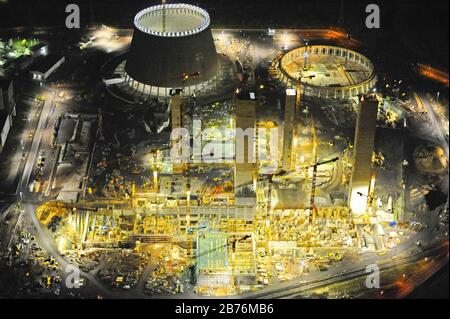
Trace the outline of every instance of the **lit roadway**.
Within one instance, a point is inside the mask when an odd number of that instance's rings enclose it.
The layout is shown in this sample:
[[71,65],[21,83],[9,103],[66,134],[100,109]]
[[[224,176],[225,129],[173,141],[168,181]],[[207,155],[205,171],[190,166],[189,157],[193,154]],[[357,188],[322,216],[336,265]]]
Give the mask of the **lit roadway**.
[[[63,258],[55,248],[53,243],[51,234],[42,229],[35,214],[36,208],[35,204],[30,204],[35,201],[35,196],[29,193],[29,184],[31,175],[34,168],[37,156],[40,146],[42,138],[47,129],[51,111],[53,104],[53,100],[47,98],[44,104],[34,136],[32,143],[18,187],[18,192],[21,198],[23,207],[27,216],[28,221],[34,226],[36,238],[47,253],[55,258],[62,268],[61,276],[62,280],[62,289],[64,289],[65,285],[66,270],[68,265],[67,261]],[[98,288],[104,291],[104,287],[101,286],[94,277],[87,273],[81,272],[81,275],[86,278]]]
[[[361,255],[361,261],[349,263],[344,263],[325,272],[319,272],[308,275],[298,279],[273,285],[258,292],[240,295],[239,298],[279,298],[292,297],[310,289],[318,287],[332,284],[362,276],[367,276],[366,267],[370,265],[377,264],[382,269],[394,268],[402,264],[412,263],[426,256],[429,256],[439,251],[444,247],[448,254],[448,241],[439,244],[435,247],[433,246],[421,252],[411,253],[411,250],[417,249],[416,241],[419,241],[424,244],[431,242],[434,236],[432,230],[438,225],[439,221],[438,215],[440,207],[430,214],[429,227],[415,234],[404,242],[400,244],[383,256],[376,255],[365,259]],[[396,255],[396,259],[391,259]]]
[[25,166],[23,170],[22,176],[19,182],[18,191],[24,193],[28,190],[28,185],[31,174],[35,165],[36,160],[42,138],[45,131],[48,123],[47,123],[53,103],[53,100],[47,99],[44,103],[43,107],[36,130],[34,136],[31,147],[28,154],[27,159]]
[[[429,227],[412,236],[406,241],[400,244],[384,256],[373,256],[365,259],[361,258],[359,262],[349,264],[344,263],[326,272],[318,272],[290,281],[278,283],[255,293],[248,293],[229,298],[289,298],[316,287],[332,284],[367,275],[365,271],[367,266],[373,264],[379,264],[381,269],[393,268],[401,264],[412,263],[436,251],[440,246],[409,256],[402,256],[412,249],[417,249],[416,242],[420,241],[424,243],[431,242],[434,236],[431,232],[438,223],[438,209],[430,214]],[[48,122],[53,102],[47,99],[44,105],[20,182],[18,191],[22,193],[23,206],[28,217],[36,231],[35,235],[45,250],[56,259],[62,268],[62,286],[64,290],[66,274],[65,269],[70,264],[62,257],[54,246],[51,234],[40,226],[35,213],[36,206],[32,204],[35,200],[34,196],[28,192],[29,179],[33,170],[43,135],[47,129]],[[143,292],[136,290],[127,292],[121,291],[112,291],[104,287],[95,277],[88,273],[81,272],[82,276],[88,279],[89,285],[93,285],[104,297],[144,297]],[[164,295],[152,297],[157,298],[202,298],[192,292],[171,296]],[[440,128],[439,124],[429,103],[424,98],[424,103],[433,124]],[[438,139],[443,141],[448,155],[448,145],[440,129],[436,134]],[[397,256],[398,260],[392,260],[392,256]]]

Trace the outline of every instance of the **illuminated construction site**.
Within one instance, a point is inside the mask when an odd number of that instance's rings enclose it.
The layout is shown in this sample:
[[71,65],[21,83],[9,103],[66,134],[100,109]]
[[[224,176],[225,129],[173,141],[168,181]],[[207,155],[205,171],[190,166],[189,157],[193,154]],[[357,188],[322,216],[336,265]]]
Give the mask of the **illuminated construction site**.
[[[118,53],[107,59],[101,69],[106,107],[90,112],[69,110],[56,116],[53,126],[42,141],[51,140],[47,151],[37,152],[38,166],[31,165],[31,176],[37,175],[23,189],[43,201],[34,209],[37,220],[66,263],[78,265],[89,278],[114,291],[141,289],[148,296],[256,296],[273,293],[281,283],[315,276],[351,264],[356,265],[364,259],[388,256],[416,232],[412,224],[415,204],[406,203],[414,196],[406,188],[405,170],[408,164],[401,145],[396,157],[389,157],[378,132],[388,124],[406,128],[406,113],[391,105],[377,89],[376,66],[349,43],[348,35],[336,30],[326,32],[310,30],[292,32],[263,30],[260,37],[271,43],[264,47],[233,31],[211,30],[209,12],[195,6],[182,4],[165,4],[147,8],[136,14],[133,33],[102,26],[88,42],[101,41],[97,49],[106,51],[109,42]],[[441,148],[438,165],[444,172],[449,162]],[[302,39],[290,49],[285,43],[291,34]],[[127,51],[117,49],[115,42],[122,43],[124,37],[131,42]],[[80,43],[80,51],[95,50],[85,43]]]
[[[56,242],[61,252],[73,252],[130,250],[140,259],[156,258],[152,277],[180,278],[186,275],[198,294],[213,295],[230,295],[257,290],[277,280],[289,280],[312,272],[325,270],[342,261],[344,257],[359,250],[383,252],[401,239],[376,234],[372,228],[382,228],[395,220],[378,218],[373,207],[373,187],[371,162],[373,145],[367,144],[366,158],[353,169],[367,172],[358,179],[358,190],[366,195],[353,200],[363,207],[356,216],[347,203],[346,190],[349,186],[353,159],[350,148],[340,152],[329,142],[319,136],[313,116],[302,99],[306,95],[315,97],[310,106],[329,98],[351,98],[368,92],[374,85],[373,66],[369,60],[352,51],[346,59],[346,49],[321,46],[291,52],[280,58],[274,58],[273,66],[280,64],[281,72],[274,81],[288,81],[284,91],[285,114],[281,121],[265,121],[258,118],[258,96],[260,89],[251,81],[237,83],[228,112],[209,121],[200,115],[187,123],[183,121],[193,101],[190,90],[183,90],[184,80],[161,82],[163,86],[174,85],[182,88],[168,97],[168,89],[153,92],[171,109],[169,119],[172,130],[183,128],[194,130],[193,120],[202,121],[201,129],[216,128],[211,121],[222,121],[230,129],[250,129],[256,137],[243,145],[243,161],[237,161],[237,148],[236,136],[201,133],[199,158],[192,157],[186,162],[172,163],[171,152],[178,140],[133,150],[133,156],[111,158],[109,147],[92,166],[107,170],[106,183],[100,186],[92,175],[88,177],[86,196],[75,203],[51,201],[38,208],[37,217],[45,226],[61,218]],[[110,270],[113,283],[130,288],[139,283],[118,271]],[[131,49],[137,51],[146,36],[157,38],[162,36],[145,30],[143,35],[140,30]],[[205,158],[219,150],[225,157],[218,162],[208,163]],[[231,139],[235,149],[222,150],[216,146]],[[147,94],[152,94],[151,85],[157,85],[158,79],[149,79]],[[181,33],[174,36],[173,43],[175,47],[184,39]],[[378,98],[374,96],[376,103],[372,105],[376,121]],[[170,20],[177,11],[170,9],[166,18]],[[138,54],[128,64],[131,73],[131,62],[137,64]],[[173,80],[181,69],[170,71]],[[134,68],[145,75],[143,67]],[[195,67],[185,75],[195,73]],[[160,7],[147,11],[165,10]],[[376,122],[369,123],[374,130]],[[102,193],[106,198],[95,196]],[[312,89],[322,85],[323,89]]]

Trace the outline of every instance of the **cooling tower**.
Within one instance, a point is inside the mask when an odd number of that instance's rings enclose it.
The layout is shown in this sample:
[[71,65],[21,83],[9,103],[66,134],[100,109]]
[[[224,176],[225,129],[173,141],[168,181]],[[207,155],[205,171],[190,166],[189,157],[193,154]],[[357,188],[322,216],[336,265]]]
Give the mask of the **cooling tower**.
[[164,95],[169,90],[175,88],[195,88],[203,85],[216,76],[219,70],[219,58],[214,43],[212,33],[210,29],[210,17],[206,11],[198,7],[186,4],[166,4],[146,8],[137,14],[134,21],[134,32],[125,68],[128,83],[136,90],[153,95]]

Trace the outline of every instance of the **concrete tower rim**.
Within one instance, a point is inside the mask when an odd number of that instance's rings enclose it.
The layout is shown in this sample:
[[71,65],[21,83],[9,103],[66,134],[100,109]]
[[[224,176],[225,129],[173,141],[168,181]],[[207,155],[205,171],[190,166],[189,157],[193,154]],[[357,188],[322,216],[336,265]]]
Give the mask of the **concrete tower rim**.
[[[169,38],[175,38],[191,36],[202,32],[206,30],[210,25],[211,21],[209,13],[205,10],[199,7],[193,5],[182,3],[178,3],[174,4],[167,4],[152,6],[142,10],[136,14],[134,20],[134,24],[136,28],[144,33],[155,36]],[[172,11],[181,10],[181,14],[186,13],[199,16],[203,19],[203,22],[197,27],[193,29],[178,31],[163,32],[161,31],[153,30],[145,25],[141,20],[146,16],[154,14],[163,10],[168,10]]]

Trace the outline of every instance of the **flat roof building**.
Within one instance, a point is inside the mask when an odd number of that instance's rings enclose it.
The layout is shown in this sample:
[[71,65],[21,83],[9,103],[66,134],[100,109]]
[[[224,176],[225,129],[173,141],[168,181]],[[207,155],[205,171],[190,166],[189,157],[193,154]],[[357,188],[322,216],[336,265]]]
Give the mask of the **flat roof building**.
[[12,117],[16,115],[15,108],[15,101],[14,96],[13,81],[10,79],[0,78],[0,153],[1,153],[5,144],[11,128],[12,124]]
[[176,88],[183,88],[188,94],[193,93],[196,89],[212,79],[218,74],[220,65],[219,57],[216,51],[210,26],[210,16],[206,11],[196,6],[181,4],[166,4],[154,6],[144,9],[136,15],[134,22],[134,32],[125,66],[126,76],[126,82],[137,91],[150,95],[167,96],[170,90]]
[[14,68],[17,70],[23,71],[24,70],[28,68],[34,61],[34,57],[30,55],[22,55],[19,57],[12,63]]

